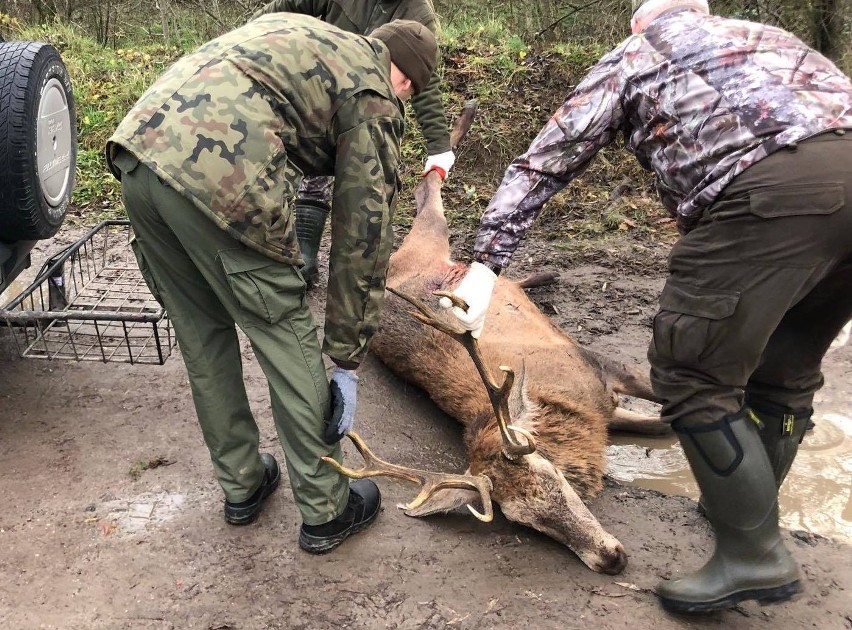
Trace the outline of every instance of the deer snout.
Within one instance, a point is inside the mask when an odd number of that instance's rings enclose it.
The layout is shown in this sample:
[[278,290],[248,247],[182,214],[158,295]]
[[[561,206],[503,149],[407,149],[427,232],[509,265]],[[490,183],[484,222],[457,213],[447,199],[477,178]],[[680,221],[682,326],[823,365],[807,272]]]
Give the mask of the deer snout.
[[628,561],[628,557],[623,547],[620,542],[612,537],[612,542],[608,543],[606,547],[596,552],[581,552],[577,554],[583,562],[593,571],[610,575],[616,575],[622,572],[626,568]]
[[511,464],[514,476],[494,477],[494,495],[506,517],[534,528],[550,536],[567,546],[593,571],[609,574],[618,574],[627,566],[627,554],[619,541],[605,530],[588,509],[560,471],[541,455],[536,453],[523,457],[523,465]]

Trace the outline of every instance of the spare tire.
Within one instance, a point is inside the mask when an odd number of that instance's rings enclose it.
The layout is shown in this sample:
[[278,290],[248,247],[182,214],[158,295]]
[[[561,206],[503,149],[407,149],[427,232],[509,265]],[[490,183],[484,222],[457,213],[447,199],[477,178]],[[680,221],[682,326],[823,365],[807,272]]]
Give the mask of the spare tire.
[[47,43],[15,41],[0,43],[0,242],[48,238],[58,231],[65,217],[74,185],[77,151],[76,115],[70,79],[66,68],[57,50]]

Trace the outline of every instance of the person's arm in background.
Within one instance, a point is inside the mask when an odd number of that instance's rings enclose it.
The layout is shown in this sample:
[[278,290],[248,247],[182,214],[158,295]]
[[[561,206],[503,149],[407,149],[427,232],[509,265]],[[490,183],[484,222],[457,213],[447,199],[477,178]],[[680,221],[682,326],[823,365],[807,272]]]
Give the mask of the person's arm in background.
[[[430,170],[433,164],[443,169],[442,178],[446,177],[455,160],[450,143],[450,135],[448,122],[442,99],[441,82],[438,70],[441,61],[439,48],[436,68],[425,88],[418,94],[412,97],[411,102],[415,117],[426,142],[427,154],[427,162],[424,168],[424,174]],[[424,25],[437,37],[439,24],[431,2],[411,2],[400,6],[404,11],[398,16],[416,21]]]
[[331,215],[332,242],[330,255],[323,352],[342,368],[353,369],[360,364],[378,327],[380,312],[384,302],[386,271],[393,244],[392,217],[397,202],[400,143],[404,122],[397,102],[363,91],[345,103],[335,117],[335,131],[337,148],[334,193]]
[[328,0],[273,0],[263,6],[254,13],[250,19],[254,19],[262,15],[279,12],[290,12],[313,16],[322,19],[327,12]]
[[585,170],[601,148],[611,143],[615,138],[623,119],[621,103],[622,83],[617,62],[621,57],[608,56],[593,69],[552,116],[533,141],[526,152],[510,164],[497,191],[483,214],[474,248],[474,260],[501,269],[508,265],[525,232],[532,224],[545,204]]
[[[430,81],[421,93],[412,97],[411,102],[416,118],[426,142],[428,157],[444,155],[451,152],[449,127],[442,99],[439,75],[437,71],[432,74]],[[438,165],[445,171],[441,176],[445,178],[454,162],[454,156],[449,160],[447,155]],[[431,170],[426,165],[424,172]]]

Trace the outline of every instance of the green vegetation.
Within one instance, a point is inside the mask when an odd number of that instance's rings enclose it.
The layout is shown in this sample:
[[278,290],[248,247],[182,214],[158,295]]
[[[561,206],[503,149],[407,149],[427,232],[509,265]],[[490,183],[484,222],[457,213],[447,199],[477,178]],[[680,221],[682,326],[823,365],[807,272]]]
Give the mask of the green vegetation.
[[[550,0],[533,3],[510,0],[435,0],[442,24],[443,83],[447,113],[453,118],[468,99],[477,99],[480,113],[458,154],[458,163],[443,189],[447,215],[456,233],[471,234],[511,159],[523,152],[537,132],[593,63],[629,32],[629,3],[613,0],[567,5]],[[207,40],[243,22],[261,1],[233,3],[221,0],[202,12],[191,4],[164,2],[156,4],[134,0],[106,3],[96,0],[66,1],[67,14],[58,9],[59,3],[43,1],[13,17],[0,12],[0,31],[8,38],[49,41],[60,50],[72,76],[78,110],[79,148],[77,183],[68,223],[88,226],[102,219],[123,217],[119,186],[106,169],[102,146],[122,117],[148,86],[175,60]],[[543,237],[600,238],[627,233],[643,237],[673,231],[652,193],[650,179],[629,156],[617,148],[606,148],[585,174],[550,202],[531,233]],[[418,181],[426,150],[417,125],[408,107],[409,125],[402,151],[405,190],[397,221],[402,227],[411,221],[411,191]],[[785,2],[768,17],[814,42],[811,3]],[[719,13],[760,19],[750,3],[720,0],[713,8]],[[847,37],[847,52],[841,55],[841,63],[852,58]],[[22,26],[24,20],[43,22],[35,26]],[[831,4],[844,3],[852,0],[832,0]]]
[[128,475],[135,481],[139,479],[145,471],[169,465],[175,463],[166,458],[158,455],[146,460],[140,460],[133,464],[128,471]]
[[[570,89],[607,48],[566,43],[528,43],[497,19],[479,22],[447,24],[442,34],[443,72],[447,110],[451,117],[458,113],[466,100],[474,98],[479,102],[479,116],[459,155],[459,163],[447,185],[448,217],[459,228],[473,230],[507,164],[525,148]],[[201,43],[197,38],[182,36],[180,45],[163,45],[162,38],[142,27],[131,28],[115,46],[103,46],[76,27],[58,22],[25,28],[12,19],[0,25],[12,38],[48,41],[60,49],[72,78],[76,98],[79,135],[78,169],[73,208],[67,221],[72,225],[90,225],[107,218],[123,217],[119,186],[106,167],[103,155],[103,145],[123,116],[150,84],[175,60]],[[408,107],[409,129],[403,147],[403,178],[408,191],[416,185],[426,154],[420,131]],[[402,226],[410,222],[410,199],[406,196],[398,215]],[[599,196],[606,198],[609,177],[601,175]],[[610,220],[615,230],[623,221]],[[556,207],[555,218],[561,205],[558,201],[551,205]]]

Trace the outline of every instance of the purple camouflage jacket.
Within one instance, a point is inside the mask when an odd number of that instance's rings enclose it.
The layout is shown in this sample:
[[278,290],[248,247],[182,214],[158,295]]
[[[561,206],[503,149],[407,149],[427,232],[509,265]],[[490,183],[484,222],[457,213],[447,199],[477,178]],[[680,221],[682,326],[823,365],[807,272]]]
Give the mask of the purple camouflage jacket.
[[655,172],[662,202],[675,218],[682,233],[689,231],[729,182],[750,166],[782,147],[829,129],[852,128],[852,82],[829,61],[789,33],[771,26],[708,15],[687,9],[668,13],[655,20],[642,34],[631,36],[598,62],[546,124],[525,153],[513,161],[482,218],[475,246],[475,260],[497,267],[507,266],[523,235],[545,203],[585,169],[598,151],[622,132],[626,146],[644,167]]

